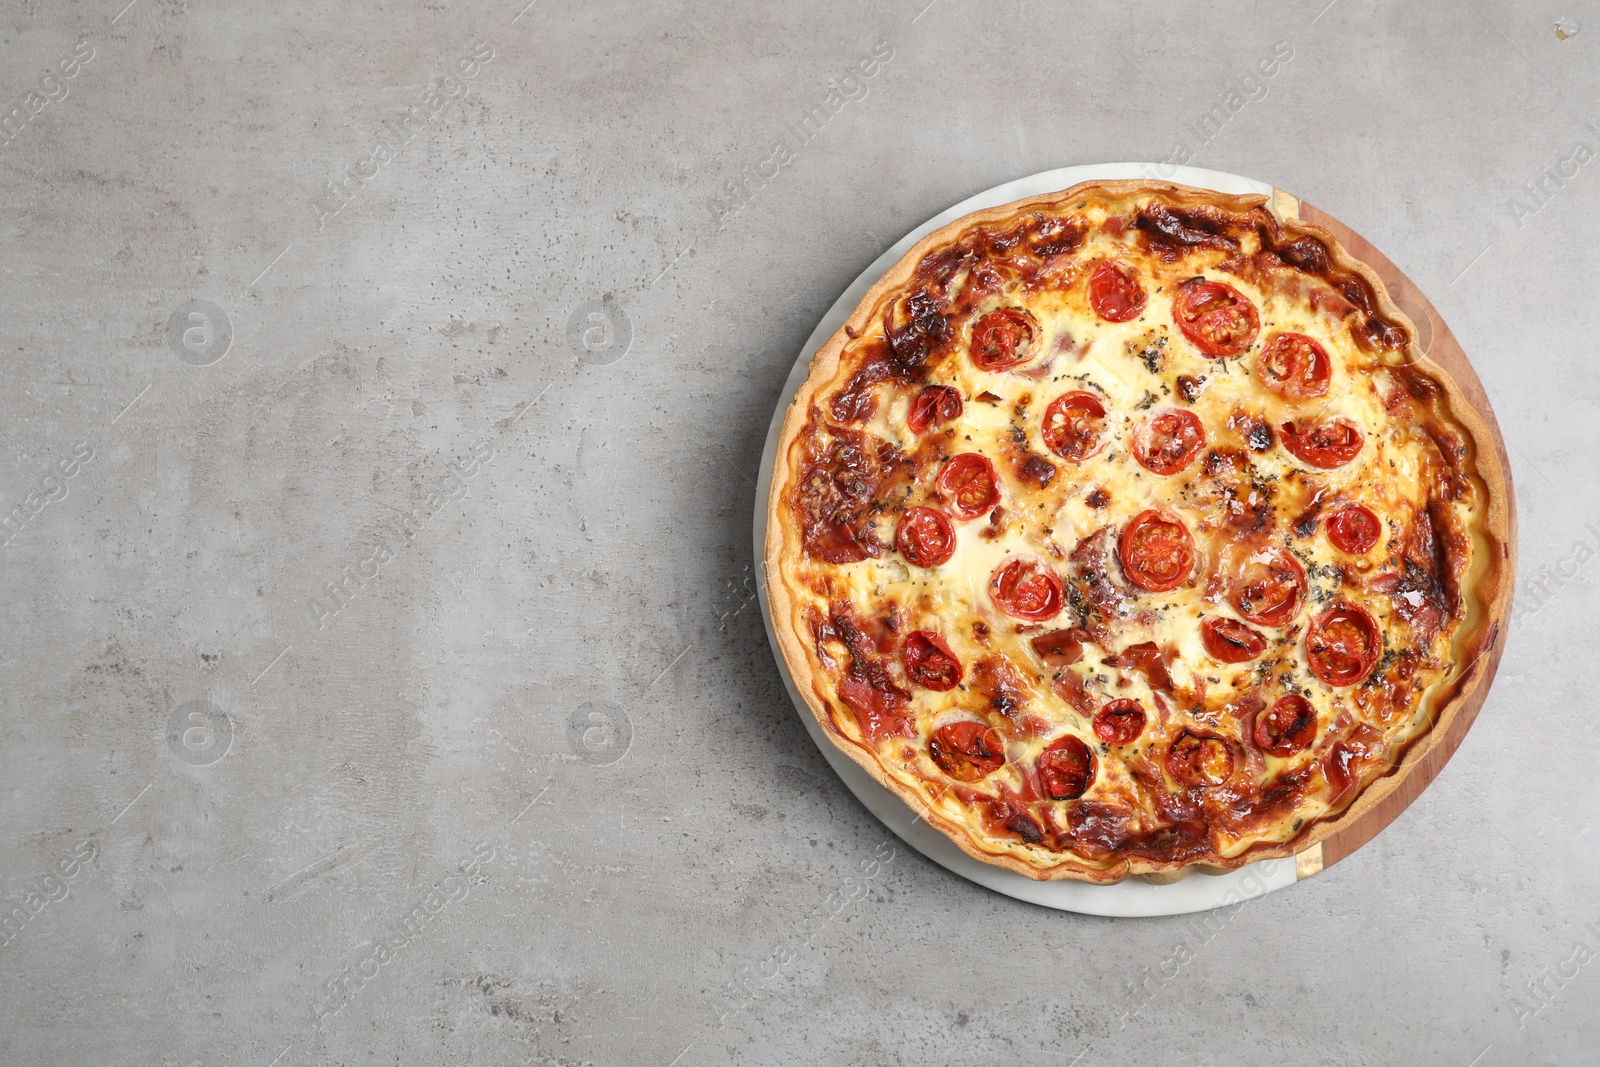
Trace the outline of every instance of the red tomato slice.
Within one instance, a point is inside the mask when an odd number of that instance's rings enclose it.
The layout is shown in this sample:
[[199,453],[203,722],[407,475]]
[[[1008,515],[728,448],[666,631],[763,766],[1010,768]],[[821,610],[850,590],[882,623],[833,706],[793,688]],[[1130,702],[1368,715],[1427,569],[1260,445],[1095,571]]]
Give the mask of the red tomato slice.
[[917,630],[907,635],[902,652],[902,661],[907,677],[914,683],[924,688],[941,692],[950,690],[960,683],[964,675],[964,669],[959,659],[942,638],[931,631]]
[[955,530],[948,518],[933,508],[915,506],[908,509],[900,519],[896,534],[896,547],[908,562],[923,568],[933,568],[948,562],[953,556],[956,546]]
[[1148,510],[1136,516],[1124,530],[1119,540],[1119,556],[1124,571],[1131,583],[1141,589],[1152,592],[1165,592],[1177,588],[1189,578],[1195,559],[1195,549],[1191,535],[1180,519],[1155,510]]
[[1165,476],[1178,473],[1190,464],[1204,446],[1206,439],[1201,421],[1191,410],[1173,409],[1155,414],[1137,429],[1134,436],[1133,449],[1137,462],[1154,473]]
[[1357,605],[1345,603],[1323,612],[1314,619],[1306,633],[1306,653],[1312,673],[1329,685],[1340,687],[1356,684],[1368,676],[1375,667],[1382,649],[1382,638],[1376,622],[1366,610]]
[[1255,659],[1266,649],[1267,641],[1263,635],[1238,621],[1217,617],[1206,618],[1201,627],[1202,642],[1208,653],[1222,663],[1239,663]]
[[1292,400],[1323,396],[1327,393],[1331,372],[1331,364],[1325,348],[1316,340],[1304,334],[1292,332],[1279,332],[1269,336],[1264,348],[1255,361],[1256,377],[1270,390]]
[[1060,577],[1047,566],[1037,560],[1027,559],[1013,559],[997,568],[992,576],[989,588],[991,599],[1005,614],[1026,622],[1045,622],[1061,613],[1064,601],[1064,586]]
[[953,420],[962,413],[963,404],[960,392],[948,386],[931,385],[922,389],[913,401],[907,417],[908,428],[916,435],[922,435],[935,425]]
[[1326,530],[1329,540],[1341,551],[1354,555],[1363,555],[1372,549],[1376,544],[1381,532],[1381,523],[1376,513],[1361,505],[1349,505],[1335,512],[1328,520]]
[[1099,452],[1104,445],[1107,423],[1105,406],[1096,394],[1085,391],[1073,391],[1056,398],[1046,409],[1041,426],[1041,435],[1047,447],[1058,456],[1076,462],[1082,462]]
[[1069,734],[1053,742],[1042,751],[1036,763],[1044,793],[1053,800],[1072,800],[1082,796],[1094,779],[1096,771],[1096,760],[1089,748],[1080,738]]
[[1112,701],[1104,705],[1092,720],[1095,735],[1107,744],[1128,745],[1138,738],[1143,731],[1147,721],[1147,716],[1142,706],[1137,700],[1126,698]]
[[1298,615],[1305,601],[1308,587],[1304,569],[1297,559],[1281,548],[1270,548],[1251,554],[1232,582],[1232,604],[1244,619],[1261,626],[1282,627]]
[[996,473],[990,459],[975,453],[963,453],[950,458],[935,481],[937,494],[949,502],[951,510],[958,519],[970,520],[986,513],[1000,502],[1000,493]]
[[1006,370],[1032,359],[1039,331],[1031,314],[1022,308],[1006,307],[986,314],[973,326],[970,353],[972,363],[980,369],[993,372]]
[[1258,747],[1271,754],[1279,756],[1290,756],[1307,748],[1315,738],[1317,727],[1316,710],[1304,696],[1290,694],[1282,697],[1256,719],[1254,739]]
[[1006,762],[1003,742],[996,731],[978,722],[964,721],[947,724],[936,731],[929,743],[930,756],[946,775],[960,782],[974,782],[992,773]]
[[1233,774],[1235,758],[1232,746],[1221,736],[1193,731],[1185,728],[1169,747],[1165,762],[1168,775],[1185,787],[1216,786],[1225,782]]
[[1114,260],[1103,260],[1095,268],[1090,277],[1089,285],[1090,303],[1100,317],[1111,322],[1126,322],[1138,316],[1146,306],[1147,294],[1133,269]]
[[1280,428],[1281,438],[1285,448],[1302,462],[1321,469],[1337,468],[1349,462],[1360,452],[1365,438],[1358,428],[1344,419],[1334,419],[1329,421],[1309,422],[1302,420],[1283,424]]
[[1240,354],[1253,342],[1259,329],[1259,315],[1253,303],[1235,288],[1224,283],[1197,278],[1180,283],[1174,301],[1173,316],[1184,336],[1209,356],[1223,358]]

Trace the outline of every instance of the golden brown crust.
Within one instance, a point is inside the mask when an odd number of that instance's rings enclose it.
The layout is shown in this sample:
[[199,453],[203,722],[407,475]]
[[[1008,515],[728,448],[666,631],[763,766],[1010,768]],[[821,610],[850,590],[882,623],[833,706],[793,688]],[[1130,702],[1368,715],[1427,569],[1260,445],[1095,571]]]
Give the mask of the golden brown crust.
[[[1040,880],[1064,878],[1110,884],[1131,874],[1165,881],[1191,870],[1214,871],[1298,853],[1354,824],[1398,788],[1486,681],[1478,663],[1494,642],[1511,594],[1511,560],[1505,550],[1510,524],[1507,488],[1489,427],[1446,372],[1426,357],[1417,345],[1415,327],[1390,298],[1378,274],[1349,254],[1329,232],[1293,217],[1276,217],[1283,231],[1293,237],[1310,236],[1325,245],[1335,268],[1361,277],[1374,293],[1379,317],[1404,329],[1409,339],[1404,363],[1440,387],[1445,414],[1469,439],[1464,466],[1482,494],[1475,533],[1488,547],[1463,596],[1472,607],[1456,634],[1453,649],[1457,662],[1467,664],[1454,672],[1434,701],[1434,726],[1406,747],[1394,770],[1372,782],[1335,817],[1316,820],[1291,840],[1275,845],[1259,844],[1237,855],[1197,864],[1121,857],[1100,869],[1070,859],[1044,869],[983,848],[970,827],[946,819],[935,809],[922,810],[923,816],[973,858]],[[923,808],[913,793],[888,774],[854,721],[836,721],[827,691],[803,640],[808,631],[802,603],[784,580],[781,565],[800,554],[800,529],[783,496],[796,474],[797,446],[817,404],[819,391],[837,378],[846,344],[866,333],[883,299],[910,282],[926,255],[949,244],[974,227],[1016,218],[1029,212],[1058,210],[1087,198],[1153,194],[1174,205],[1212,205],[1235,214],[1267,206],[1267,197],[1229,195],[1153,181],[1090,182],[968,215],[924,237],[871,288],[844,325],[814,356],[809,374],[787,411],[779,437],[769,497],[763,565],[777,643],[796,685],[829,738],[875,780],[918,809]]]

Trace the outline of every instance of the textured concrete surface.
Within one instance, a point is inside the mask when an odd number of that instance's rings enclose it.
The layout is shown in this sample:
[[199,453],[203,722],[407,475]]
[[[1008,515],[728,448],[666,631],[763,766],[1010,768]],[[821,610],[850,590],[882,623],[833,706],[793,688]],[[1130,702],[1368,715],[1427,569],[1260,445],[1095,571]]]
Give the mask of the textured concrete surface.
[[[924,1064],[1593,1064],[1600,1003],[1591,637],[1600,539],[1600,387],[1592,347],[1600,185],[1595,105],[1600,6],[1588,0],[973,3],[447,2],[417,4],[19,2],[0,13],[0,325],[5,388],[0,397],[0,664],[1,1064]],[[1113,921],[1048,912],[966,885],[901,847],[838,785],[783,697],[752,598],[749,531],[757,455],[779,385],[820,312],[885,245],[944,206],[1003,180],[1068,163],[1171,158],[1250,175],[1299,193],[1374,240],[1433,297],[1480,368],[1513,452],[1523,530],[1519,614],[1496,689],[1460,753],[1419,803],[1368,848],[1316,878],[1212,919]]]

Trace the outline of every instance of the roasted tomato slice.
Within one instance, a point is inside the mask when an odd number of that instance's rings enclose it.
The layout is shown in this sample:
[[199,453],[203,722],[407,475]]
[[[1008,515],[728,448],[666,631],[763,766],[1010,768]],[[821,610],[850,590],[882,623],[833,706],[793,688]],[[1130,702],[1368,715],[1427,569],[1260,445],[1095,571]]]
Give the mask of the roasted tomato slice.
[[902,652],[902,661],[907,677],[915,684],[934,691],[949,691],[960,683],[964,675],[964,669],[960,661],[942,637],[930,631],[918,630],[910,633],[905,640]]
[[913,400],[907,418],[907,426],[915,434],[920,436],[936,425],[950,421],[960,416],[963,409],[961,394],[950,386],[930,385],[923,388]]
[[1136,699],[1124,698],[1109,702],[1102,707],[1093,719],[1093,728],[1097,737],[1107,744],[1128,745],[1138,738],[1143,731],[1147,721],[1147,716],[1141,704]]
[[1259,329],[1259,315],[1253,303],[1234,287],[1224,283],[1196,278],[1180,283],[1174,301],[1173,315],[1183,335],[1210,357],[1224,358],[1240,354],[1253,342]]
[[1304,696],[1289,694],[1280,698],[1268,709],[1257,716],[1253,737],[1258,747],[1271,754],[1279,756],[1290,756],[1307,748],[1315,738],[1318,723],[1315,709]]
[[1106,409],[1102,400],[1095,393],[1084,391],[1072,391],[1058,397],[1047,406],[1041,427],[1041,435],[1047,447],[1056,455],[1075,462],[1081,462],[1096,454],[1104,447],[1107,424]]
[[1255,368],[1257,379],[1270,390],[1291,400],[1324,396],[1327,392],[1331,373],[1331,364],[1325,348],[1314,339],[1304,334],[1292,332],[1279,332],[1269,336],[1261,353],[1256,357]]
[[1325,421],[1312,421],[1300,420],[1283,424],[1280,428],[1281,439],[1285,448],[1304,463],[1322,469],[1337,468],[1349,462],[1360,452],[1365,439],[1360,430],[1348,421],[1337,418]]
[[1240,663],[1255,659],[1266,649],[1267,641],[1262,634],[1238,621],[1219,617],[1210,617],[1201,624],[1201,637],[1205,648],[1212,657],[1223,663]]
[[994,772],[1006,762],[1003,741],[996,731],[978,722],[963,721],[947,724],[939,728],[929,741],[929,751],[932,759],[946,775],[960,782],[974,782]]
[[1269,548],[1253,553],[1242,565],[1232,584],[1232,603],[1242,617],[1252,623],[1263,626],[1280,627],[1291,621],[1303,607],[1308,589],[1304,568],[1292,555],[1280,548]]
[[924,568],[937,567],[949,561],[955,552],[956,538],[954,528],[948,518],[935,509],[921,506],[912,506],[901,516],[896,533],[896,547],[907,561]]
[[1226,739],[1216,735],[1198,732],[1185,728],[1169,747],[1165,761],[1167,772],[1176,781],[1185,787],[1216,786],[1226,782],[1233,772],[1235,761],[1233,748]]
[[1141,424],[1134,434],[1133,449],[1136,460],[1148,470],[1160,475],[1173,475],[1187,467],[1205,445],[1206,439],[1201,420],[1191,410],[1173,409],[1157,413]]
[[1124,571],[1131,583],[1141,589],[1152,592],[1165,592],[1177,588],[1189,578],[1195,559],[1195,549],[1191,535],[1180,519],[1156,510],[1148,510],[1136,516],[1124,530],[1119,540],[1119,557]]
[[1355,684],[1368,676],[1376,665],[1382,649],[1382,638],[1376,622],[1369,613],[1358,605],[1343,603],[1321,613],[1311,623],[1306,636],[1306,651],[1311,672],[1331,686],[1346,686]]
[[1094,268],[1089,281],[1089,293],[1091,306],[1102,319],[1119,323],[1129,321],[1138,316],[1146,306],[1147,294],[1133,269],[1115,260],[1103,260]]
[[1037,769],[1045,794],[1053,800],[1072,800],[1082,796],[1094,779],[1096,772],[1096,760],[1089,748],[1080,738],[1069,734],[1054,741],[1041,752],[1037,761]]
[[1064,601],[1064,586],[1061,578],[1045,564],[1037,560],[1020,558],[1008,561],[994,571],[989,588],[991,599],[1005,614],[1026,622],[1045,622],[1061,613]]
[[1000,502],[1000,494],[997,475],[990,459],[975,453],[962,453],[949,458],[936,481],[936,493],[948,503],[951,511],[958,519],[970,520],[986,513]]
[[1373,511],[1361,505],[1349,505],[1338,510],[1328,519],[1326,530],[1329,540],[1341,551],[1354,555],[1363,555],[1375,547],[1381,532],[1381,522]]
[[1006,307],[986,314],[973,326],[970,353],[972,364],[985,371],[1003,371],[1022,364],[1033,357],[1039,330],[1031,314],[1022,308]]

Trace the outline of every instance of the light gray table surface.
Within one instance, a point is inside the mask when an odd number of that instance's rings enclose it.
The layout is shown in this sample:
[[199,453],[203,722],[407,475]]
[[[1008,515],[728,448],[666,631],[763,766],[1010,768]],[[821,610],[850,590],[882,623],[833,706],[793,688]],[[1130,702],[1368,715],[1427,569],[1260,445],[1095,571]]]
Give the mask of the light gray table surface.
[[[1595,368],[1600,6],[1590,0],[1182,4],[933,0],[790,4],[498,2],[346,5],[88,1],[8,4],[0,15],[0,510],[0,678],[0,1064],[210,1065],[389,1064],[1437,1064],[1446,1067],[1600,1063],[1600,922],[1594,679],[1600,377]],[[1479,369],[1510,446],[1521,515],[1519,607],[1497,685],[1461,750],[1424,797],[1367,848],[1311,880],[1204,919],[1093,919],[1022,904],[961,881],[902,846],[837,782],[784,697],[755,605],[749,535],[759,451],[782,382],[821,312],[890,242],[950,204],[1008,179],[1072,163],[1175,159],[1273,182],[1339,217],[1379,246],[1430,295]]]

